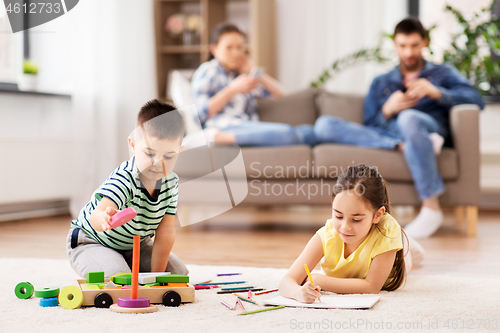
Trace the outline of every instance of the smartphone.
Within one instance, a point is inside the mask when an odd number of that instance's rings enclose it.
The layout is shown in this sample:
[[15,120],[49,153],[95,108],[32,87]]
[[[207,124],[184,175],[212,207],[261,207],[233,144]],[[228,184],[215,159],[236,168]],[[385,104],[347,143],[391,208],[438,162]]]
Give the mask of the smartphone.
[[250,71],[248,77],[251,78],[257,78],[261,76],[265,71],[265,68],[263,67],[253,66]]

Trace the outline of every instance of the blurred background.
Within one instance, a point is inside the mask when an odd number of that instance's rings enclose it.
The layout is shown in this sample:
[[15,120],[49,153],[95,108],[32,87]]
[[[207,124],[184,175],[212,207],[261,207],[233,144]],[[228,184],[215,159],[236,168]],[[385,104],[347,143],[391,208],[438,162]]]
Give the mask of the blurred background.
[[[464,49],[467,45],[467,37],[463,33],[464,25],[445,6],[450,5],[462,14],[466,24],[474,26],[490,20],[500,14],[500,6],[489,0],[354,0],[350,1],[330,0],[185,0],[85,0],[59,18],[23,32],[12,34],[5,8],[0,8],[0,219],[6,221],[58,214],[76,214],[92,193],[121,161],[129,158],[126,140],[133,127],[138,110],[147,101],[154,98],[171,98],[170,85],[172,70],[179,70],[187,79],[207,56],[209,31],[218,23],[225,20],[235,23],[248,34],[248,52],[254,60],[282,83],[289,93],[309,87],[320,78],[326,68],[339,59],[352,58],[359,50],[381,48],[391,60],[383,62],[358,59],[321,85],[327,91],[365,94],[373,78],[396,64],[390,39],[383,34],[391,34],[397,22],[410,15],[417,16],[430,31],[431,46],[426,55],[427,59],[440,63],[452,49],[453,40]],[[500,133],[497,129],[500,119],[500,100],[496,94],[494,77],[471,78],[487,97],[488,105],[481,115],[481,180],[482,196],[480,209],[500,210]],[[499,46],[486,35],[480,42],[477,59],[491,58],[491,76],[500,76],[498,61],[494,54]],[[493,38],[498,44],[498,30],[489,32]]]

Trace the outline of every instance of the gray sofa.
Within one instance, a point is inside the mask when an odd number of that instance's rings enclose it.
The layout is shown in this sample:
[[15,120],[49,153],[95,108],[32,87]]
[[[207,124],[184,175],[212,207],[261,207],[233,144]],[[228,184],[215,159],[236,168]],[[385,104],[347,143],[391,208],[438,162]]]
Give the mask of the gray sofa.
[[[420,206],[420,201],[404,158],[400,152],[337,144],[320,144],[314,147],[301,145],[278,147],[243,147],[241,150],[245,165],[248,187],[248,194],[242,203],[254,205],[329,205],[331,201],[331,192],[337,176],[349,166],[362,163],[377,167],[382,176],[389,182],[389,194],[392,205],[409,205]],[[438,166],[446,186],[446,193],[439,198],[442,206],[454,206],[457,225],[461,225],[465,219],[467,223],[466,234],[475,236],[477,225],[477,208],[480,196],[479,179],[479,133],[478,120],[479,108],[474,105],[458,105],[451,110],[450,117],[454,148],[444,148],[438,158]],[[313,89],[309,89],[274,100],[258,100],[260,120],[265,121],[286,123],[292,125],[313,124],[319,115],[329,114],[362,124],[363,112],[363,96],[334,93]],[[222,147],[218,146],[211,150],[220,153],[231,151],[235,147]]]

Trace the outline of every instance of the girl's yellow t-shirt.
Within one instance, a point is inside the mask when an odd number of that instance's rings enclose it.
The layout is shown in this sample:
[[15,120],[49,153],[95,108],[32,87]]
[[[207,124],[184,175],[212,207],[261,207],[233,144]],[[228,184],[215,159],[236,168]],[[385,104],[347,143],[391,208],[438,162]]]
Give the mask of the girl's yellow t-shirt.
[[365,278],[368,272],[373,258],[379,254],[396,249],[402,249],[402,235],[401,228],[397,221],[389,214],[386,212],[378,223],[379,227],[373,224],[365,240],[359,245],[357,249],[346,258],[344,258],[344,242],[336,232],[331,219],[327,220],[326,225],[319,229],[317,232],[321,238],[323,245],[324,255],[321,261],[321,266],[323,271],[327,276],[339,278]]

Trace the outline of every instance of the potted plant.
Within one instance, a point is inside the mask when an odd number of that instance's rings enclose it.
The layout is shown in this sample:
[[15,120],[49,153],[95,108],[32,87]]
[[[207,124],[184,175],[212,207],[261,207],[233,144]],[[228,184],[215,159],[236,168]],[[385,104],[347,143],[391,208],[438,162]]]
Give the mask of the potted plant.
[[23,62],[23,73],[20,78],[19,82],[18,82],[20,91],[21,90],[36,90],[37,80],[38,66],[33,62],[27,59],[26,58]]
[[[450,63],[466,76],[472,85],[478,89],[487,101],[492,101],[500,96],[500,64],[498,60],[500,56],[500,18],[491,17],[491,12],[496,1],[492,1],[491,5],[474,14],[471,19],[465,19],[463,14],[457,9],[447,5],[444,11],[452,13],[459,27],[458,32],[452,35],[452,41],[449,48],[444,51],[442,61]],[[378,63],[385,63],[391,60],[381,48],[381,44],[375,48],[361,50],[337,60],[319,76],[317,80],[311,83],[312,87],[319,88],[324,85],[326,81],[345,69],[361,62],[374,61]],[[437,26],[433,25],[426,33],[429,40],[429,50],[432,55],[430,32]],[[391,34],[383,34],[384,37],[394,38]]]

